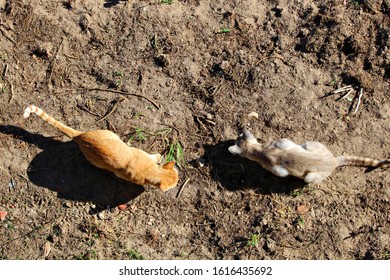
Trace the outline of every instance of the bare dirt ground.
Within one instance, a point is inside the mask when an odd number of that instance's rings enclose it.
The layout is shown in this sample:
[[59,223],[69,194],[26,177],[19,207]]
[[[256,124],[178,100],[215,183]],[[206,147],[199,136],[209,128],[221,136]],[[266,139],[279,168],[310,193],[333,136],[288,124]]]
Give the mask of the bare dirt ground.
[[[262,169],[258,164],[229,154],[227,150],[243,127],[248,127],[260,141],[286,137],[300,143],[310,139],[320,141],[336,154],[347,154],[378,158],[390,157],[390,108],[389,96],[390,60],[389,21],[390,5],[389,0],[299,1],[221,1],[177,0],[173,1],[3,0],[0,4],[0,109],[0,217],[0,259],[390,259],[390,174],[389,169],[379,169],[366,173],[364,168],[348,167],[337,169],[330,178],[318,185],[306,186],[302,181],[292,178],[278,178]],[[38,105],[59,120],[79,130],[110,129],[131,145],[167,156],[180,144],[184,153],[172,153],[181,163],[179,187],[164,193],[148,186],[142,187],[123,182],[89,164],[74,143],[38,118],[21,119],[23,110],[29,104]],[[357,90],[347,98],[338,101],[338,95],[321,98],[336,88],[352,84]],[[259,119],[245,117],[252,111],[259,113]],[[363,92],[356,114],[357,96],[361,88]],[[199,157],[205,160],[204,167],[196,163]],[[189,177],[188,182],[179,194],[180,187]]]

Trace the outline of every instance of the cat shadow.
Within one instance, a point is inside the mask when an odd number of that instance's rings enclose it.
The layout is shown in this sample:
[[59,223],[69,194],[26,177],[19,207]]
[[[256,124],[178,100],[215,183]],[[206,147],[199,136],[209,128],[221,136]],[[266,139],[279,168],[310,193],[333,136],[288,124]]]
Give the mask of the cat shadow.
[[129,202],[141,194],[145,190],[142,186],[119,180],[114,175],[95,167],[89,163],[79,149],[78,145],[72,141],[64,142],[55,140],[51,138],[29,132],[21,128],[13,126],[4,126],[0,125],[0,133],[9,134],[23,141],[35,145],[43,151],[36,155],[29,165],[27,173],[28,177],[33,184],[56,192],[58,197],[68,200],[87,202],[91,202],[97,206],[93,211],[95,213],[107,208],[112,207]]
[[258,163],[236,155],[231,154],[228,150],[228,147],[235,144],[235,140],[231,140],[227,141],[222,141],[215,145],[204,145],[205,151],[204,158],[210,169],[212,177],[215,181],[219,182],[222,187],[230,191],[236,191],[248,189],[255,189],[256,193],[264,194],[281,193],[289,193],[306,185],[304,181],[298,178],[290,176],[282,178],[274,175],[263,168]]

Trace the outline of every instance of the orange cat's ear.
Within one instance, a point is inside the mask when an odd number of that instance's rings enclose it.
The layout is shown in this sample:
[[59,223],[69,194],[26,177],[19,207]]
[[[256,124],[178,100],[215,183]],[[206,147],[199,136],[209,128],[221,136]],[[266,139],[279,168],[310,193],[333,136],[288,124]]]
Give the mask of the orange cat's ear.
[[168,170],[169,169],[173,169],[175,165],[175,162],[171,161],[166,163],[163,165],[163,168]]

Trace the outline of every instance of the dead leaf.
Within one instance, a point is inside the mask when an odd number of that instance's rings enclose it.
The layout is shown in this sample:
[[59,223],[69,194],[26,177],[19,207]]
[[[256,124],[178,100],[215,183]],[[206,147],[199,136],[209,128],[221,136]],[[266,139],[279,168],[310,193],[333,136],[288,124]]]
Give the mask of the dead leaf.
[[298,214],[304,214],[309,211],[310,208],[308,208],[310,207],[304,204],[300,205],[297,207],[297,209]]
[[43,258],[49,257],[48,256],[51,250],[51,246],[49,241],[47,241],[44,245],[43,254]]
[[7,216],[8,212],[6,211],[0,211],[0,220],[3,221],[4,221],[6,216]]

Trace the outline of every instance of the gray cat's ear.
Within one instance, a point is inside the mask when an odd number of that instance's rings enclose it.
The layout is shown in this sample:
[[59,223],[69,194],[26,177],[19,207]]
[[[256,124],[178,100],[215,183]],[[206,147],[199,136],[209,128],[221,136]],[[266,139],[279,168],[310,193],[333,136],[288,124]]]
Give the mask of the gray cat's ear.
[[229,152],[235,155],[240,155],[242,153],[242,149],[240,148],[236,145],[232,146],[231,146],[228,148]]
[[253,134],[248,130],[244,128],[242,132],[243,136],[243,140],[244,139],[248,141],[252,141],[253,143],[253,141],[257,142],[257,141]]

